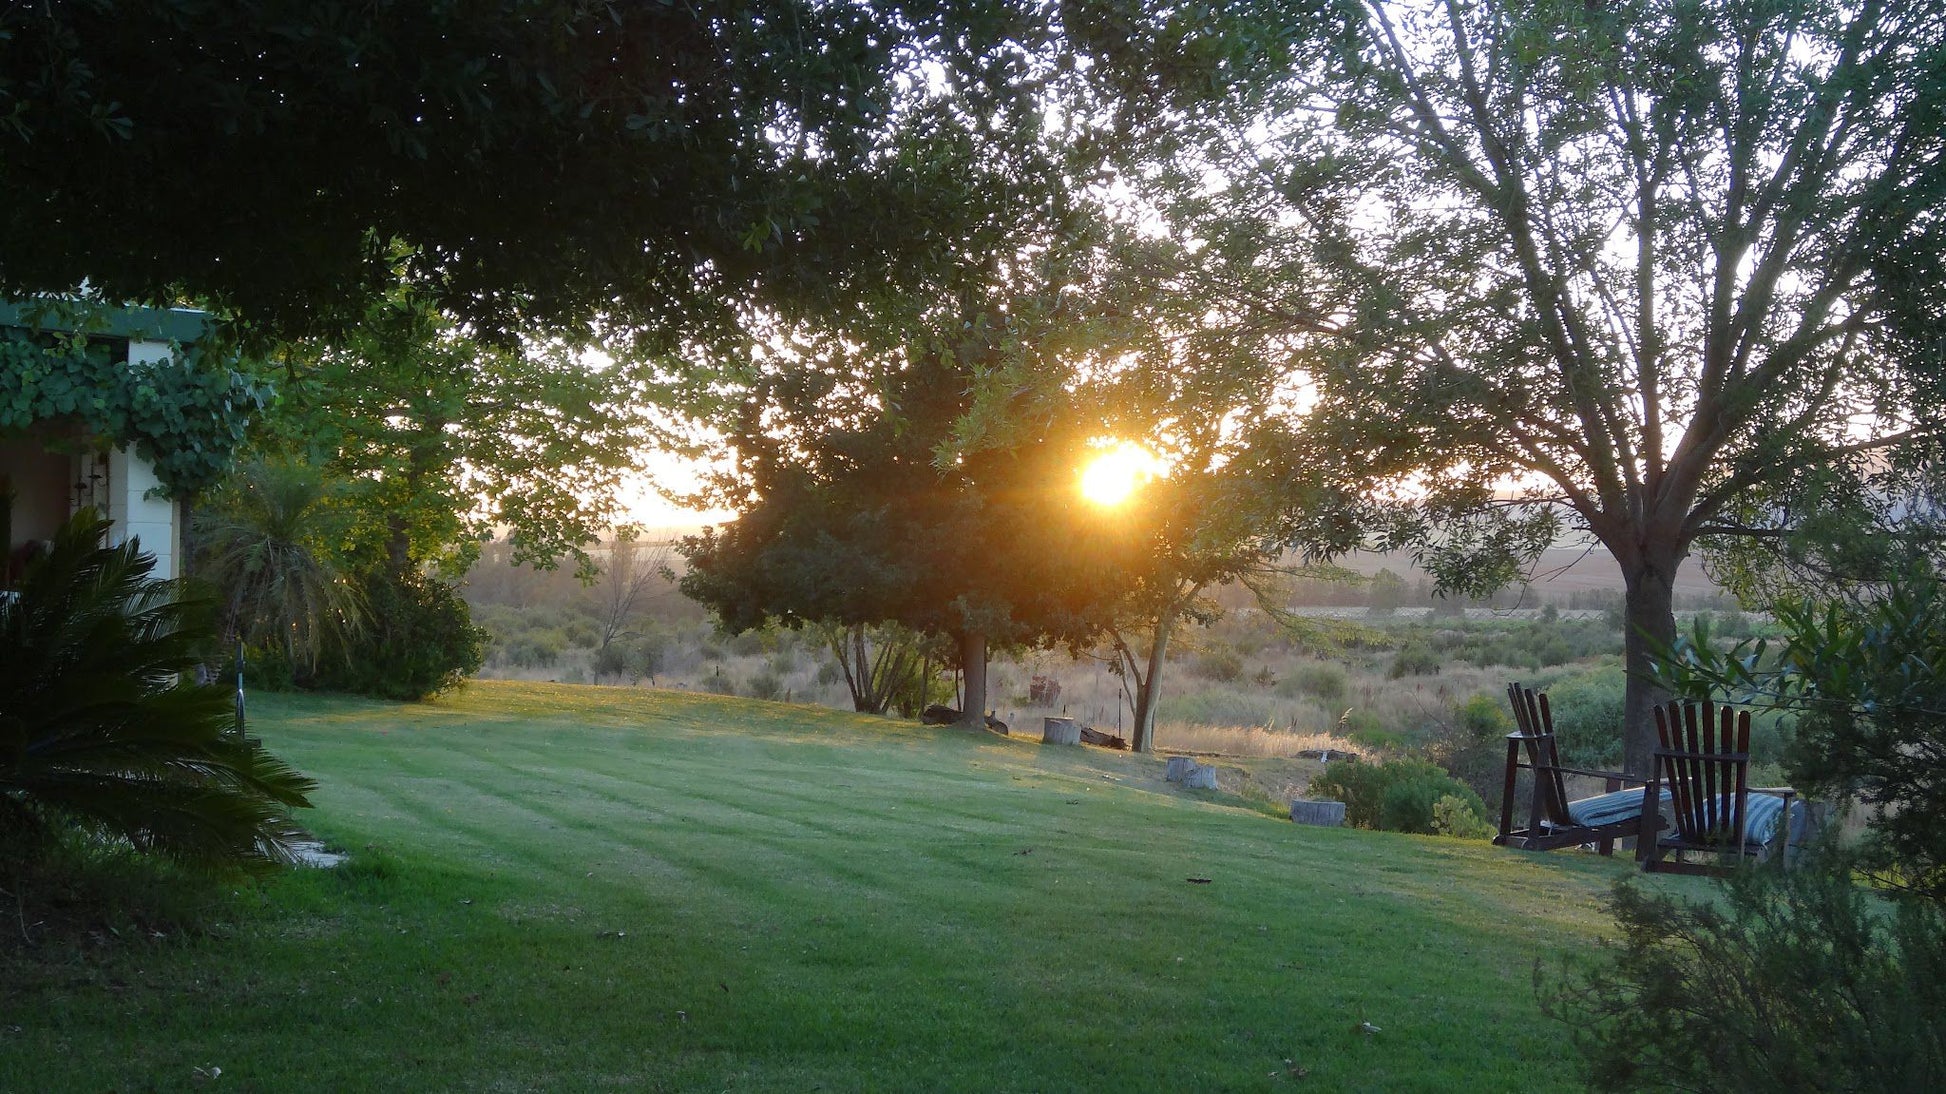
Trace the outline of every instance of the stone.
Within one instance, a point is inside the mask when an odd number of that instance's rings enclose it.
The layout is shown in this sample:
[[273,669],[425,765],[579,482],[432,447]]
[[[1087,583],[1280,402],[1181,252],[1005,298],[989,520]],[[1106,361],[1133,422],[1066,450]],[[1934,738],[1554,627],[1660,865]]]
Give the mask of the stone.
[[1192,762],[1192,766],[1182,779],[1182,785],[1187,789],[1201,789],[1214,790],[1218,789],[1216,770],[1213,766]]
[[1293,798],[1290,804],[1290,815],[1293,822],[1301,824],[1323,826],[1343,826],[1346,807],[1344,802],[1325,800],[1318,801]]

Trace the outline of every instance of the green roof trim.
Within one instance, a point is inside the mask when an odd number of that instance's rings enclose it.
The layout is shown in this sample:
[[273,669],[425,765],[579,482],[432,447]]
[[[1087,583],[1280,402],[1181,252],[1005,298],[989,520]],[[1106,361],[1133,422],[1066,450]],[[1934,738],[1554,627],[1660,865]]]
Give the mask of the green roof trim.
[[170,309],[112,305],[84,300],[45,298],[25,301],[0,301],[0,326],[36,331],[81,332],[90,335],[192,345],[209,333],[212,323],[208,313],[189,309]]

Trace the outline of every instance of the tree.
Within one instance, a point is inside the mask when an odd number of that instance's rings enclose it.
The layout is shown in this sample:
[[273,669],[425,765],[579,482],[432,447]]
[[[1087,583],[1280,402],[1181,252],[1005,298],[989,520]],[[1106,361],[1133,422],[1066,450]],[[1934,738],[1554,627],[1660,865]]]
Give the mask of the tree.
[[1869,470],[1891,449],[1934,432],[1941,387],[1938,260],[1946,241],[1939,212],[1946,175],[1946,6],[1933,0],[1834,6],[1810,0],[1645,0],[1610,6],[1551,0],[1446,0],[1419,8],[1365,0],[1334,5],[1158,6],[1136,20],[1117,4],[1075,4],[1068,28],[1103,59],[1098,72],[1130,100],[1128,130],[1154,125],[1169,141],[1129,141],[1150,164],[1135,177],[1184,247],[1185,274],[1228,288],[1230,326],[1283,337],[1276,374],[1313,390],[1300,465],[1384,502],[1381,546],[1419,545],[1443,589],[1473,595],[1508,583],[1568,523],[1593,536],[1616,557],[1626,581],[1627,768],[1645,772],[1652,738],[1650,650],[1674,638],[1673,581],[1687,554],[1713,537],[1777,534],[1776,510],[1747,504],[1806,470],[1850,461]]
[[1051,428],[1032,441],[956,455],[942,467],[936,453],[970,405],[969,364],[1011,330],[1008,317],[991,315],[962,327],[953,345],[933,345],[867,383],[844,369],[781,368],[757,379],[756,396],[743,401],[742,427],[731,435],[738,462],[724,487],[745,499],[739,519],[685,541],[684,593],[710,607],[732,632],[765,624],[849,626],[894,623],[920,633],[952,636],[965,679],[964,722],[978,727],[985,712],[985,667],[990,643],[1085,641],[1099,626],[1092,607],[1113,588],[1101,579],[1118,565],[1112,538],[1096,534],[1073,485],[1085,447],[1085,435]]
[[[274,457],[316,467],[328,486],[313,504],[334,529],[329,544],[310,544],[370,602],[369,628],[338,636],[340,652],[359,651],[366,665],[333,665],[317,677],[322,684],[415,699],[450,686],[479,665],[482,638],[451,586],[464,576],[496,529],[506,533],[512,561],[552,567],[565,554],[587,580],[597,572],[589,547],[619,513],[618,489],[653,426],[640,368],[592,361],[566,343],[531,340],[510,345],[484,342],[405,290],[374,306],[359,329],[341,338],[288,345],[279,356],[281,398],[259,427],[258,448]],[[230,598],[250,598],[246,568],[228,566],[215,573]],[[250,485],[241,482],[231,496],[250,497]]]
[[1209,451],[1202,451],[1200,466],[1189,462],[1149,482],[1124,510],[1108,516],[1135,545],[1126,550],[1127,569],[1115,575],[1115,595],[1099,608],[1132,716],[1131,748],[1139,753],[1153,750],[1156,713],[1171,642],[1181,624],[1214,620],[1221,611],[1202,595],[1206,589],[1235,580],[1251,585],[1275,572],[1282,549],[1275,534],[1277,522],[1264,488],[1275,485],[1252,474],[1243,450],[1230,453],[1234,458],[1213,466]]
[[275,651],[293,674],[314,672],[323,651],[333,638],[341,648],[346,632],[359,630],[365,624],[365,606],[356,585],[342,572],[328,550],[327,483],[317,470],[307,465],[258,461],[239,469],[216,495],[196,511],[197,579],[224,592],[218,632],[225,646],[235,642]]
[[606,650],[616,639],[635,636],[632,625],[637,615],[651,599],[669,591],[655,592],[655,587],[665,580],[666,567],[673,557],[674,544],[668,541],[645,543],[633,528],[616,529],[608,547],[607,562],[595,587],[597,615],[602,630],[598,650]]
[[856,711],[883,715],[895,706],[909,716],[919,714],[928,703],[935,652],[935,642],[896,623],[842,625],[826,623],[817,627],[840,669]]
[[199,5],[147,0],[81,0],[0,10],[0,294],[71,293],[85,282],[109,300],[200,301],[274,337],[344,333],[403,280],[424,288],[437,308],[484,332],[631,330],[667,347],[682,332],[725,322],[732,298],[815,308],[955,264],[955,202],[982,179],[1002,190],[998,165],[952,162],[928,153],[940,130],[982,125],[1031,106],[1049,28],[1032,5],[1010,3],[866,5],[807,0],[722,0],[686,5],[520,0],[448,5],[406,0],[271,0]]
[[638,468],[641,448],[656,432],[644,367],[593,361],[568,342],[531,340],[504,346],[483,341],[407,290],[375,304],[355,331],[339,339],[294,344],[281,353],[280,403],[263,424],[260,446],[311,460],[343,485],[345,555],[353,568],[435,566],[448,578],[463,576],[494,529],[505,529],[515,562],[549,565],[565,554],[590,578],[596,569],[587,549],[618,515],[622,475]]

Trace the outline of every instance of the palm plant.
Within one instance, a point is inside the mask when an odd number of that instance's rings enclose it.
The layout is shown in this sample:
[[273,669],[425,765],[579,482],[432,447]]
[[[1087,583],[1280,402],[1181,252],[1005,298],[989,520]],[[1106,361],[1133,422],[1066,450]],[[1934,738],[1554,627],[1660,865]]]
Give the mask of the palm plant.
[[342,639],[361,630],[367,611],[359,584],[348,579],[316,545],[327,538],[330,488],[318,471],[304,464],[259,462],[247,466],[199,517],[197,532],[202,545],[198,575],[221,591],[223,639],[277,650],[291,667],[315,671],[320,653],[331,639]]
[[233,709],[226,689],[192,682],[210,635],[207,604],[181,598],[175,584],[153,578],[155,560],[134,544],[103,546],[108,523],[85,508],[58,533],[49,552],[29,564],[11,595],[0,599],[0,854],[25,861],[45,853],[59,833],[71,830],[187,862],[251,864],[288,859],[291,842],[300,834],[288,817],[291,807],[305,806],[312,782],[231,732]]

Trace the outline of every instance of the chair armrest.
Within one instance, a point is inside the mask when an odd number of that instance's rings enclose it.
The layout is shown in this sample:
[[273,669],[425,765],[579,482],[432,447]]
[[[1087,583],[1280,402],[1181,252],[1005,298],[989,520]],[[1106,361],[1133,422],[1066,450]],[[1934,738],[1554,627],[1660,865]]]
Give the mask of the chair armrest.
[[1596,778],[1616,780],[1636,786],[1645,786],[1648,781],[1640,777],[1632,776],[1617,772],[1587,770],[1558,765],[1539,764],[1535,765],[1523,764],[1537,770],[1557,771],[1564,773]]
[[1800,793],[1790,786],[1778,786],[1770,787],[1750,786],[1746,789],[1751,793],[1765,793],[1783,796],[1789,796],[1804,797]]

